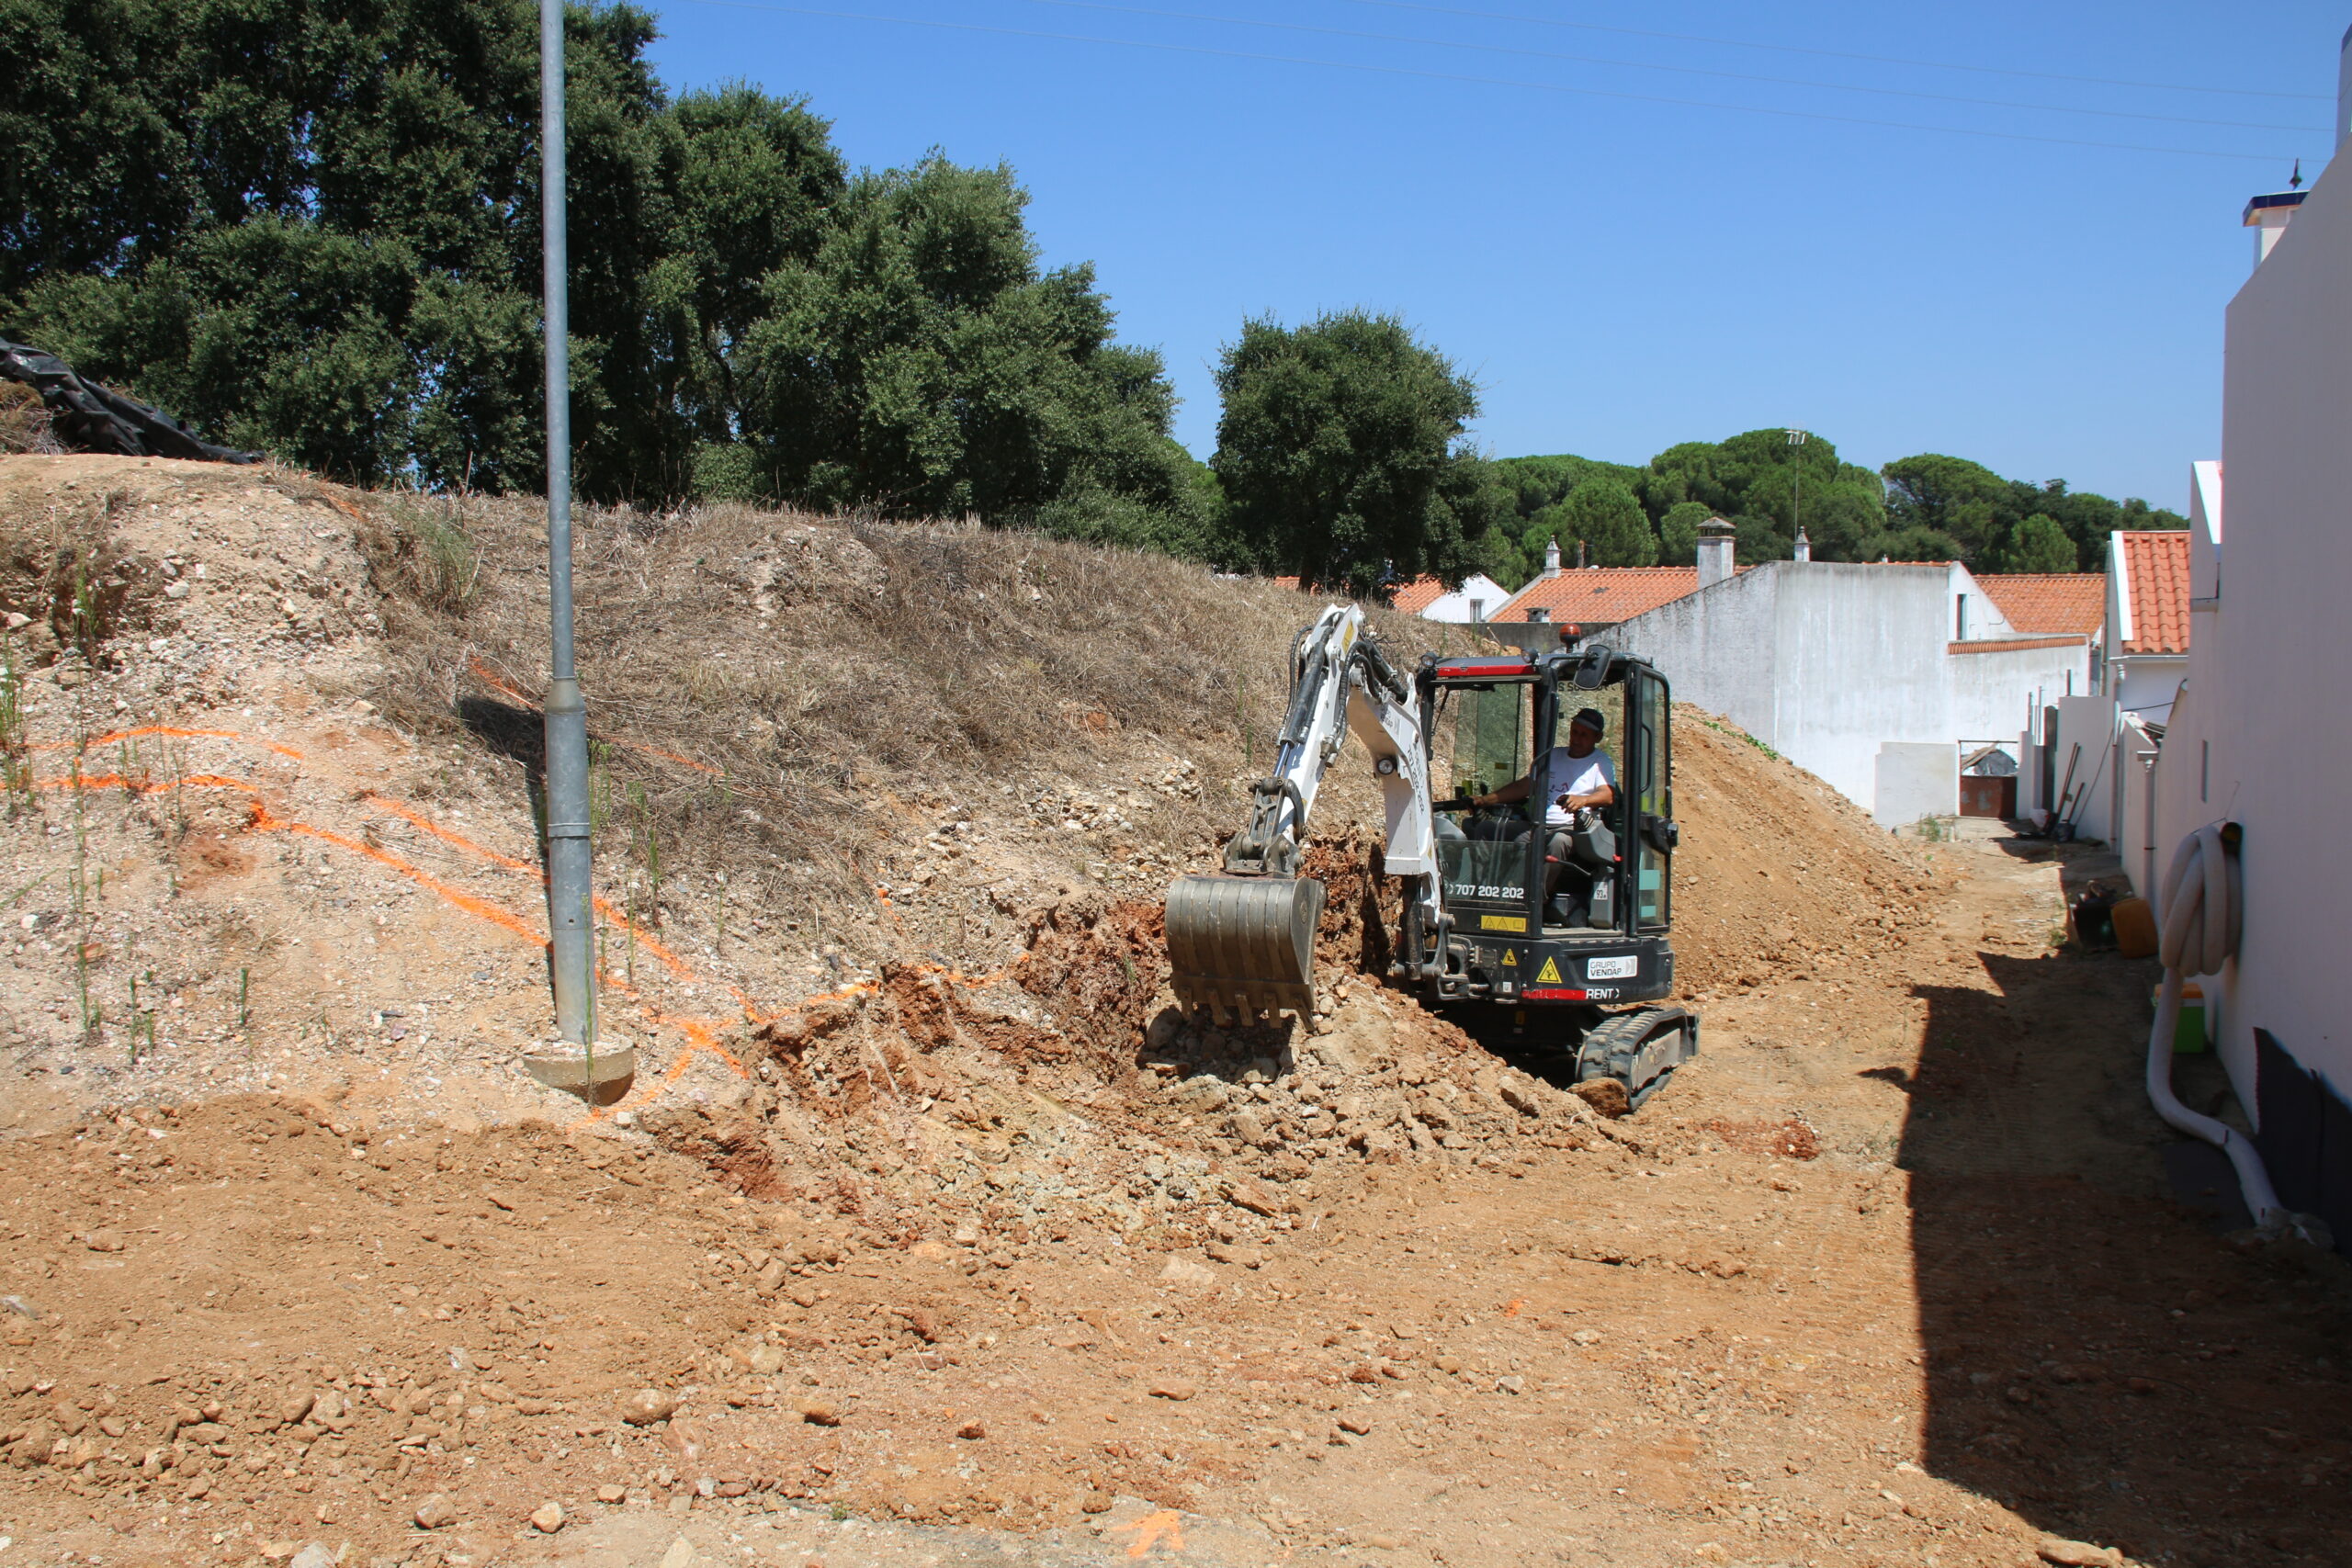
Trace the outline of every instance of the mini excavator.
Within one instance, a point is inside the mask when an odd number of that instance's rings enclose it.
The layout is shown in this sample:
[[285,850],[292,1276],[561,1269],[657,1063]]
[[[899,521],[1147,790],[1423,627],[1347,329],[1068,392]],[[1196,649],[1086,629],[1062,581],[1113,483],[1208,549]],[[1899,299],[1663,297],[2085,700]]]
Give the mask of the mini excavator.
[[[1388,976],[1443,1011],[1479,1011],[1568,1052],[1575,1084],[1612,1080],[1636,1108],[1698,1047],[1698,1018],[1661,1000],[1672,992],[1674,959],[1668,942],[1672,859],[1679,836],[1672,812],[1669,683],[1652,665],[1596,642],[1547,652],[1423,658],[1409,682],[1384,655],[1357,607],[1333,605],[1300,634],[1293,650],[1293,685],[1271,775],[1253,784],[1250,821],[1227,845],[1220,872],[1180,877],[1167,896],[1166,934],[1178,1004],[1231,1024],[1285,1010],[1310,1017],[1316,932],[1327,893],[1299,870],[1319,785],[1351,730],[1370,751],[1385,808],[1385,872],[1402,883],[1402,908]],[[1616,752],[1615,803],[1578,813],[1557,869],[1548,868],[1544,803],[1481,807],[1472,798],[1529,775],[1563,731],[1563,713],[1597,708]],[[1449,798],[1434,796],[1433,771],[1453,785]],[[1441,757],[1434,739],[1450,728],[1450,750]]]

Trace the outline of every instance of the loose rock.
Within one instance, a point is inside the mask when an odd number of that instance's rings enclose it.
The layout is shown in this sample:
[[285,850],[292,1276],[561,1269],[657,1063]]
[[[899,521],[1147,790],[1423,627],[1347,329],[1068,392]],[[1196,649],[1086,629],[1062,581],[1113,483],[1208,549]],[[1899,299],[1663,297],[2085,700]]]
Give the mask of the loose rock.
[[1204,1263],[1181,1257],[1171,1257],[1158,1277],[1165,1283],[1182,1286],[1202,1286],[1213,1284],[1216,1278],[1216,1272]]
[[647,1426],[667,1419],[674,1414],[679,1405],[678,1397],[673,1393],[644,1388],[629,1397],[622,1405],[621,1417],[628,1425]]
[[417,1506],[413,1517],[417,1528],[434,1531],[447,1527],[458,1521],[458,1513],[452,1500],[444,1495],[436,1493],[426,1497]]
[[552,1534],[561,1529],[567,1520],[560,1504],[549,1501],[532,1512],[528,1518],[534,1528],[543,1534]]

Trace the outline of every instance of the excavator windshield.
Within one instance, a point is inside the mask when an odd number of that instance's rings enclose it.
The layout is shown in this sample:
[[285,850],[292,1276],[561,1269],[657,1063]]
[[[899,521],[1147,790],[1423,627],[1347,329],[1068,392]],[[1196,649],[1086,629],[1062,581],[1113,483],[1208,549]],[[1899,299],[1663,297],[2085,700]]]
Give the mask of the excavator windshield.
[[[1451,754],[1440,759],[1434,775],[1451,784],[1453,798],[1465,802],[1530,776],[1555,745],[1565,744],[1570,719],[1579,708],[1596,708],[1602,717],[1601,752],[1615,773],[1623,748],[1626,688],[1621,683],[1583,691],[1564,684],[1554,694],[1532,677],[1438,689],[1433,735],[1451,739]],[[1459,807],[1440,812],[1436,838],[1443,895],[1449,904],[1492,907],[1465,912],[1465,923],[1475,930],[1528,932],[1532,893],[1542,885],[1548,801],[1532,793],[1523,802],[1487,807]],[[1602,818],[1615,832],[1632,787],[1621,778],[1618,806],[1603,810]],[[1604,899],[1597,908],[1589,897],[1579,902],[1587,919],[1600,913],[1600,924],[1611,924]]]

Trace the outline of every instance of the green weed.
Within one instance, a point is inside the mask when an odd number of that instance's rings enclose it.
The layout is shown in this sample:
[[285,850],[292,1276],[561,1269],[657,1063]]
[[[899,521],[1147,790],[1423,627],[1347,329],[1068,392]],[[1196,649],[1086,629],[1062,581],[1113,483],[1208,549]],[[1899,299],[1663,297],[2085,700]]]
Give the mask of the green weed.
[[23,677],[16,660],[13,639],[0,636],[0,793],[5,793],[10,819],[36,806],[23,696]]

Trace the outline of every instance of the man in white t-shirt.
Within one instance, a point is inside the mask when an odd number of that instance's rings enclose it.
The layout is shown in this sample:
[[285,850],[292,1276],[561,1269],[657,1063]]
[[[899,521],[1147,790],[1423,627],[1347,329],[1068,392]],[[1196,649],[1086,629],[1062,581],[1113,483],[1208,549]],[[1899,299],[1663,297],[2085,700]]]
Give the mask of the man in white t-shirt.
[[1544,820],[1548,834],[1545,856],[1545,891],[1547,898],[1556,890],[1564,866],[1570,861],[1570,830],[1579,809],[1604,807],[1616,802],[1613,762],[1598,746],[1605,728],[1605,716],[1589,706],[1572,716],[1567,745],[1552,748],[1527,776],[1475,799],[1473,804],[1487,807],[1526,801],[1541,783],[1545,803]]

